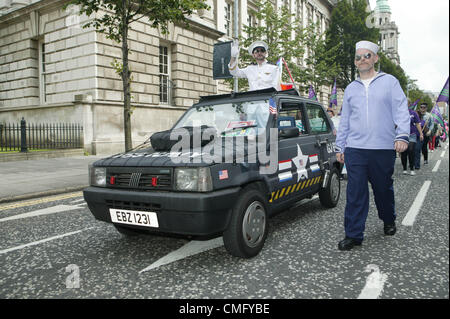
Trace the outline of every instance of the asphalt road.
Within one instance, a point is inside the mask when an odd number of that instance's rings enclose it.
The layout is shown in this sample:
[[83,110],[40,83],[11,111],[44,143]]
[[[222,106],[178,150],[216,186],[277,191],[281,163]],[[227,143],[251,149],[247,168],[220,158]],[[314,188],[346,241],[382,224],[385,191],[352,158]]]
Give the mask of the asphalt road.
[[343,221],[346,181],[341,182],[341,200],[335,209],[323,209],[317,197],[303,203],[269,220],[269,234],[262,252],[253,259],[245,260],[230,256],[225,249],[221,238],[203,241],[140,235],[132,238],[123,237],[112,225],[95,220],[84,202],[81,192],[0,205],[0,298],[111,298],[192,299],[227,298],[348,299],[364,298],[393,299],[449,299],[449,174],[448,149],[443,147],[431,154],[430,164],[423,166],[416,176],[403,175],[399,158],[396,163],[395,186],[398,231],[394,237],[383,236],[383,223],[378,219],[372,196],[363,245],[347,252],[337,250],[337,244],[344,236]]

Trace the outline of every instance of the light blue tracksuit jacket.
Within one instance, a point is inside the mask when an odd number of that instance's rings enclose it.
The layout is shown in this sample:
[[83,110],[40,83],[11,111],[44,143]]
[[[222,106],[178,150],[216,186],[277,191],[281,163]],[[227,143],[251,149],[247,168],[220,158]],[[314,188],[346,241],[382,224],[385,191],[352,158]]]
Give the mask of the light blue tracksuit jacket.
[[401,140],[409,143],[410,121],[406,97],[398,81],[394,76],[381,72],[372,80],[366,93],[366,88],[359,78],[348,85],[345,90],[340,123],[337,134],[335,151],[339,153],[344,153],[346,147],[365,149],[373,149],[394,150],[394,141]]

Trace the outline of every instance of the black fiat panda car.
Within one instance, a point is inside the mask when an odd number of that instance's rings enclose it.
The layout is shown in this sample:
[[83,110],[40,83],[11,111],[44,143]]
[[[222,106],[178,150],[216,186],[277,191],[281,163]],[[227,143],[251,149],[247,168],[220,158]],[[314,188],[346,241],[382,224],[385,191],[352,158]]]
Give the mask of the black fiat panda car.
[[234,256],[250,258],[258,254],[263,247],[268,231],[268,218],[288,208],[304,198],[309,198],[318,193],[322,205],[330,208],[336,206],[340,197],[340,178],[341,164],[336,161],[334,150],[335,137],[331,121],[321,105],[317,102],[300,96],[296,90],[278,91],[274,89],[203,97],[185,112],[171,130],[153,134],[149,141],[129,152],[115,155],[97,161],[89,167],[90,187],[84,189],[84,198],[96,219],[113,224],[118,231],[126,235],[145,233],[157,233],[163,235],[180,235],[202,239],[222,236],[226,250]]

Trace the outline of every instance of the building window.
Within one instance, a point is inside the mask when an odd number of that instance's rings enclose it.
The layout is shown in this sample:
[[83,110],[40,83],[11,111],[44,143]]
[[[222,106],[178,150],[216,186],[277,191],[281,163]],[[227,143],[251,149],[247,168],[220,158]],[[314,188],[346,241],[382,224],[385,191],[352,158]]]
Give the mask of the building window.
[[296,0],[296,6],[297,14],[297,18],[303,22],[303,1],[299,0]]
[[309,25],[314,23],[313,18],[313,7],[309,4],[308,3],[307,10],[307,24]]
[[320,14],[316,14],[316,18],[317,30],[318,33],[322,33],[322,26]]
[[160,84],[159,91],[160,103],[165,104],[170,104],[171,94],[170,90],[172,86],[169,84],[171,83],[170,78],[170,58],[169,54],[170,52],[168,46],[159,46],[159,76]]
[[45,40],[41,39],[38,41],[38,61],[39,67],[38,65],[39,81],[39,89],[40,103],[44,105],[47,101],[46,97],[45,78],[45,71],[46,73],[45,64],[46,63],[45,56],[45,46],[44,41]]
[[247,19],[247,23],[249,27],[254,27],[256,23],[255,22],[255,17],[253,15],[249,14],[248,13]]
[[231,37],[232,35],[232,22],[231,15],[232,17],[231,8],[231,4],[227,3],[225,3],[225,9],[224,7],[225,17],[225,25],[226,35]]

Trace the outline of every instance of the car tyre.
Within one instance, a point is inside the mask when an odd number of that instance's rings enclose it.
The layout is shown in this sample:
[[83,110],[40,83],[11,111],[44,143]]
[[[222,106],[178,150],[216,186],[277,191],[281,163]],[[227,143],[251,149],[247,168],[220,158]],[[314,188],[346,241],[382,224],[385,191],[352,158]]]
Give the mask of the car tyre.
[[255,256],[261,251],[268,233],[267,216],[267,201],[258,189],[246,189],[241,195],[233,208],[231,218],[228,227],[223,234],[224,246],[231,255],[244,258],[251,258]]
[[330,175],[328,183],[325,188],[321,188],[319,192],[319,198],[321,203],[324,207],[331,208],[336,207],[340,197],[340,179],[339,174],[336,168],[334,168],[330,171]]

